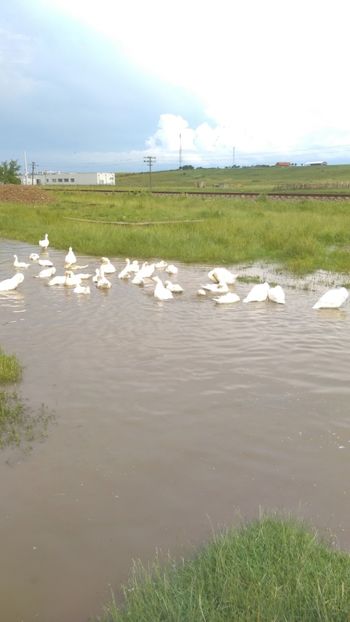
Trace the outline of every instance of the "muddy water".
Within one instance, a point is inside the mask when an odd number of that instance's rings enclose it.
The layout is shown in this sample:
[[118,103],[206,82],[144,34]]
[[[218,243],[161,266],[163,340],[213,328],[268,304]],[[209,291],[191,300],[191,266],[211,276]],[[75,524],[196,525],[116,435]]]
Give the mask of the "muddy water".
[[[350,307],[333,311],[315,311],[311,309],[320,292],[286,288],[286,306],[266,302],[217,307],[210,298],[199,298],[195,292],[207,279],[205,266],[188,267],[180,265],[178,277],[186,292],[172,301],[160,304],[152,297],[152,287],[141,288],[111,277],[113,288],[105,292],[92,289],[90,296],[79,296],[64,288],[50,288],[34,277],[39,267],[31,265],[16,294],[0,297],[0,343],[7,352],[16,353],[25,368],[19,392],[35,411],[43,403],[56,415],[46,440],[35,445],[30,453],[13,450],[0,453],[1,543],[0,587],[1,619],[7,622],[84,622],[100,612],[112,589],[126,581],[133,558],[152,559],[156,548],[185,556],[217,528],[257,516],[261,508],[286,510],[311,520],[322,532],[330,530],[339,546],[350,550],[349,497],[350,433],[349,405],[350,387]],[[24,259],[37,249],[28,245],[2,241],[0,248],[0,279],[12,275],[12,254]],[[51,250],[50,255],[61,274],[65,253]],[[243,298],[252,285],[237,283],[234,290]],[[79,256],[79,263],[90,263],[88,271],[94,272],[96,260]],[[125,262],[114,260],[119,270]]]

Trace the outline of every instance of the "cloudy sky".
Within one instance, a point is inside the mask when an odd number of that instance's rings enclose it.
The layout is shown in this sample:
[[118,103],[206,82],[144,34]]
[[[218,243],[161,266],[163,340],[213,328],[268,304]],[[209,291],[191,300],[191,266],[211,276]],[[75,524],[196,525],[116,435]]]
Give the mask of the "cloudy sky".
[[281,0],[219,0],[209,3],[198,0],[130,0],[123,2],[112,0],[13,0],[2,6],[0,20],[0,160],[17,159],[23,167],[25,151],[29,165],[34,160],[38,169],[65,170],[146,171],[145,156],[156,156],[155,170],[177,168],[179,163],[200,166],[225,166],[270,163],[283,159],[299,163],[320,159],[333,163],[350,162],[350,94],[348,37],[350,10],[349,0],[294,0],[288,3]]

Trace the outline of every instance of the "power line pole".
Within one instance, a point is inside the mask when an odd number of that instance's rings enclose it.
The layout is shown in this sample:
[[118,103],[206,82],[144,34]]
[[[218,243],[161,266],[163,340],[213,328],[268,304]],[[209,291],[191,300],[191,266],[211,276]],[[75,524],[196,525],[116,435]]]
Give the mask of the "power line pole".
[[152,166],[155,161],[156,161],[156,157],[154,156],[145,156],[144,158],[144,162],[148,164],[149,168],[149,185],[150,191],[152,186],[151,178]]
[[180,132],[179,137],[179,170],[183,169],[182,168],[182,137]]
[[36,164],[33,160],[32,163],[32,169],[31,173],[32,183],[32,187],[34,184],[34,176]]

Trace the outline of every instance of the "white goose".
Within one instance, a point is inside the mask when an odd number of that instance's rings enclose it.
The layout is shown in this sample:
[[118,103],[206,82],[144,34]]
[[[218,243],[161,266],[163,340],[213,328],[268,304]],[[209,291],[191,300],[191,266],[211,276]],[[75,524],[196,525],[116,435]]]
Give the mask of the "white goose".
[[14,255],[14,259],[13,266],[17,269],[22,268],[26,269],[28,268],[30,264],[29,263],[21,262],[18,260],[18,256],[16,255]]
[[50,279],[49,283],[48,281],[48,286],[65,285],[66,279],[66,275],[57,275]]
[[101,258],[103,270],[105,274],[111,274],[116,272],[116,269],[114,265],[110,262],[109,258],[105,257],[103,257]]
[[19,284],[23,282],[24,278],[24,277],[23,273],[16,273],[12,278],[6,279],[0,282],[0,292],[6,291],[10,291],[16,289]]
[[118,277],[120,279],[126,279],[130,278],[131,270],[130,272],[130,267],[131,263],[129,258],[126,258],[126,264],[124,268],[119,272]]
[[90,287],[88,286],[77,285],[73,290],[73,292],[78,294],[82,294],[87,295],[85,294],[90,294]]
[[230,292],[218,297],[214,297],[213,300],[218,304],[231,304],[240,301],[240,297],[235,293],[231,292]]
[[72,270],[66,270],[65,273],[65,281],[64,285],[67,287],[75,287],[81,284],[81,280],[79,276],[79,275],[74,274]]
[[54,276],[56,272],[56,268],[54,267],[47,267],[49,268],[45,268],[39,272],[40,273],[33,278],[40,278],[44,279],[46,278],[50,278]]
[[51,260],[47,259],[39,259],[38,262],[39,265],[43,267],[51,267],[53,266],[53,262]]
[[178,269],[175,265],[171,264],[169,264],[165,269],[166,272],[170,275],[170,274],[174,275],[178,273]]
[[224,294],[230,291],[229,290],[227,283],[223,282],[218,282],[220,283],[216,283],[201,285],[201,289],[214,293],[219,293]]
[[274,287],[269,287],[268,294],[268,299],[273,302],[280,304],[285,304],[285,293],[281,286],[279,285],[278,285]]
[[259,284],[253,286],[253,287],[248,294],[243,300],[244,303],[253,302],[261,302],[266,300],[268,295],[269,288],[269,284],[266,282],[262,284]]
[[166,288],[170,290],[173,293],[181,293],[185,290],[180,285],[176,283],[172,283],[170,280],[166,280],[164,284]]
[[71,245],[67,254],[65,257],[65,264],[68,265],[75,264],[77,261],[76,256],[73,251]]
[[348,290],[344,287],[339,287],[341,288],[336,288],[328,290],[325,294],[323,294],[317,302],[313,305],[312,309],[331,308],[339,308],[347,299],[349,295]]
[[100,268],[99,273],[99,277],[96,283],[96,287],[100,289],[107,289],[111,288],[112,284],[105,276],[104,271],[103,264]]
[[49,234],[45,233],[45,236],[43,240],[39,240],[39,245],[43,250],[47,250],[48,246],[49,246],[49,242],[48,235]]
[[160,261],[155,263],[155,268],[161,270],[165,269],[166,268],[168,264],[164,260],[160,260]]
[[29,255],[29,259],[32,261],[38,261],[40,257],[40,255],[36,253],[32,253]]
[[173,295],[171,291],[165,287],[163,283],[159,277],[155,276],[152,280],[156,282],[156,285],[154,291],[154,297],[161,301],[172,299]]
[[212,270],[208,272],[208,278],[213,281],[217,283],[221,282],[226,283],[230,285],[234,284],[238,276],[238,275],[233,273],[227,269],[223,267],[217,267]]

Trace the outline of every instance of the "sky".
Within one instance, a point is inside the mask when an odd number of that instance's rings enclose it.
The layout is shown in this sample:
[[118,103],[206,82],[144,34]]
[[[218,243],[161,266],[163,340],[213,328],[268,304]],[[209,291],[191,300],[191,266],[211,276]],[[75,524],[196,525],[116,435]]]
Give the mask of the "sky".
[[182,165],[217,167],[271,164],[283,160],[299,164],[319,160],[335,163],[350,163],[350,97],[348,29],[350,10],[349,0],[294,0],[288,3],[281,0],[217,0],[213,4],[195,0],[129,0],[123,3],[112,0],[13,0],[2,7],[0,18],[0,161],[16,159],[24,170],[25,156],[30,170],[32,161],[38,170],[127,172],[148,170],[145,158],[154,156],[153,170],[175,169]]

